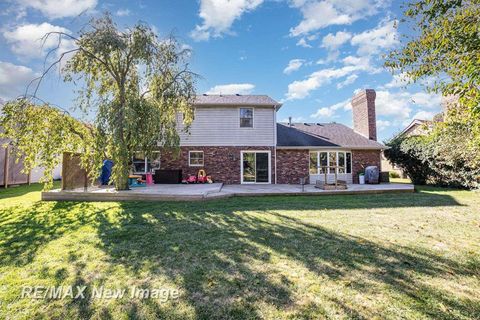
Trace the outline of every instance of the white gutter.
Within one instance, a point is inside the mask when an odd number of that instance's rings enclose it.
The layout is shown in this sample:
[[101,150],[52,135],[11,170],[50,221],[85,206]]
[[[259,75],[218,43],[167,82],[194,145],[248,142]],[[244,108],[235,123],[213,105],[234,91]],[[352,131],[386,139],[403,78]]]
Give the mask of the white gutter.
[[275,172],[275,184],[277,184],[277,128],[276,113],[278,110],[279,109],[275,109],[274,112],[274,118],[273,116],[274,121],[273,126],[274,124],[274,151],[275,159],[274,163],[275,167],[274,174]]
[[347,149],[350,150],[384,150],[388,148],[386,146],[382,147],[363,147],[353,146],[355,147],[347,146],[341,146],[337,147],[333,146],[324,146],[326,147],[318,146],[277,146],[278,149],[282,149],[287,150],[291,149],[292,150],[300,150],[304,149],[315,150],[330,150],[334,149],[343,150]]

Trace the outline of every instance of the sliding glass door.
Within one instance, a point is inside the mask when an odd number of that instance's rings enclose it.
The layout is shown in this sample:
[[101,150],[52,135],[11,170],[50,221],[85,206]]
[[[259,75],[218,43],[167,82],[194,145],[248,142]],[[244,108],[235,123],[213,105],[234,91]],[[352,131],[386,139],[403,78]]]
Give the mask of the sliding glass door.
[[270,183],[270,152],[260,151],[243,151],[241,159],[242,163],[241,171],[242,183]]

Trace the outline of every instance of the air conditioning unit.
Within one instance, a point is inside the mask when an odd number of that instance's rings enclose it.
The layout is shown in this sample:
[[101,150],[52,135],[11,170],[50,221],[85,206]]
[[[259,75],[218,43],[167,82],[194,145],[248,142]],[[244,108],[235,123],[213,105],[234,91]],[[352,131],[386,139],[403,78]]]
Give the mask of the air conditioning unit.
[[365,168],[365,182],[368,184],[378,184],[379,182],[379,177],[380,173],[379,172],[379,168],[376,166],[369,166]]

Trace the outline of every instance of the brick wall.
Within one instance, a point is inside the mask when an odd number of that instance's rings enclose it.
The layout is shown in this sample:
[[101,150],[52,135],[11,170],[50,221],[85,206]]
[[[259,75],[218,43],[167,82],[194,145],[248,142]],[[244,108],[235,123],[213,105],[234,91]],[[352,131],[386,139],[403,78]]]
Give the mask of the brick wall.
[[309,170],[309,150],[277,150],[277,184],[298,184],[301,177],[307,178],[307,182],[308,184]]
[[359,133],[372,140],[377,140],[376,123],[375,101],[376,95],[375,90],[371,89],[367,89],[361,91],[352,98],[352,110],[354,130]]
[[352,153],[352,165],[353,183],[359,183],[359,179],[358,176],[360,172],[363,172],[365,167],[370,166],[377,166],[381,172],[381,152],[378,150],[353,150]]
[[[226,184],[237,184],[241,183],[240,176],[241,172],[240,168],[241,156],[241,150],[271,150],[271,182],[275,183],[275,155],[273,147],[237,147],[224,146],[220,147],[180,147],[180,154],[176,157],[173,151],[161,150],[161,169],[182,169],[183,178],[186,178],[189,174],[196,175],[200,169],[204,169],[208,175],[211,175],[215,182],[222,182]],[[204,151],[204,167],[190,167],[188,156],[190,151]]]
[[[240,176],[240,152],[243,150],[271,150],[271,182],[275,184],[275,153],[272,147],[181,147],[179,156],[175,157],[171,151],[165,150],[161,151],[161,169],[181,169],[184,178],[191,174],[197,174],[198,170],[203,168],[207,173],[213,177],[216,182],[222,182],[228,184],[237,184],[241,183]],[[276,154],[277,158],[277,184],[298,184],[301,177],[306,177],[308,184],[309,170],[309,150],[304,149],[300,150],[277,150]],[[365,167],[372,165],[381,167],[380,151],[376,150],[356,150],[352,152],[352,166],[353,182],[358,184],[358,174],[363,171]],[[204,151],[204,167],[189,167],[188,162],[188,151]]]

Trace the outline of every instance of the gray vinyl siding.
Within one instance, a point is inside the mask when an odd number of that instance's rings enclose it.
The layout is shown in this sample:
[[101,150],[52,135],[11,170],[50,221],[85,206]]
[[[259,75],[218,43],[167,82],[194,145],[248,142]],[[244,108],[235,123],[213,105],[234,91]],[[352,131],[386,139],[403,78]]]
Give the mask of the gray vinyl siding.
[[228,106],[224,107],[219,106],[217,107],[196,107],[195,112],[195,118],[188,133],[183,132],[182,115],[177,116],[177,121],[181,140],[180,142],[181,146],[275,146],[275,109],[272,107],[253,107],[254,111],[253,128],[240,128],[239,107]]

